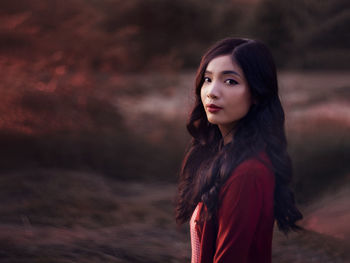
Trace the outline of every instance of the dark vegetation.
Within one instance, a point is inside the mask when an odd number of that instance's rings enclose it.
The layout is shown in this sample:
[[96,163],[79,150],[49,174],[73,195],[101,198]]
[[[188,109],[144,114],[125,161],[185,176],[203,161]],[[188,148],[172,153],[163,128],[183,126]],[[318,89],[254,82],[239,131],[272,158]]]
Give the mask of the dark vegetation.
[[[340,127],[336,127],[340,124],[329,122],[322,122],[312,127],[312,133],[305,132],[298,135],[303,137],[290,140],[290,149],[294,162],[295,186],[295,190],[297,194],[297,200],[301,203],[309,203],[316,200],[324,195],[325,191],[332,192],[336,192],[339,187],[344,187],[344,185],[350,185],[349,170],[350,172],[350,139],[348,135],[350,128]],[[328,126],[332,126],[335,128],[327,132],[319,130],[324,129],[323,125]]]
[[349,59],[349,54],[348,50],[350,38],[350,34],[346,28],[350,21],[350,5],[348,1],[325,1],[309,0],[281,1],[267,0],[261,2],[255,13],[251,27],[253,34],[266,41],[275,52],[275,56],[279,65],[285,67],[303,69],[315,69],[348,68],[345,61]]
[[256,2],[221,0],[214,3],[209,0],[182,0],[178,1],[162,0],[131,0],[127,1],[115,0],[104,1],[86,0],[71,0],[62,2],[57,0],[39,1],[14,0],[1,2],[0,53],[31,61],[54,56],[63,58],[69,73],[82,67],[100,71],[113,70],[134,72],[141,70],[168,70],[197,67],[200,56],[208,46],[222,37],[238,35],[263,39],[272,49],[280,67],[332,69],[348,68],[350,36],[347,27],[350,21],[350,3],[346,0],[321,1],[315,0],[296,0],[292,1],[262,0]]

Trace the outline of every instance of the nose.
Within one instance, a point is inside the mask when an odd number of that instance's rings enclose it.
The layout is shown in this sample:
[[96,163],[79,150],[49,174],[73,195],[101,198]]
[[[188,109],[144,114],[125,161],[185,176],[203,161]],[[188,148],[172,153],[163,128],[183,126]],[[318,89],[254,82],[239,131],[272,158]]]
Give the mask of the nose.
[[217,96],[215,94],[209,93],[208,92],[207,97],[210,99],[217,99]]
[[208,90],[207,97],[210,99],[215,99],[219,98],[219,88],[217,83],[216,82],[212,82],[210,86],[209,88],[208,86]]

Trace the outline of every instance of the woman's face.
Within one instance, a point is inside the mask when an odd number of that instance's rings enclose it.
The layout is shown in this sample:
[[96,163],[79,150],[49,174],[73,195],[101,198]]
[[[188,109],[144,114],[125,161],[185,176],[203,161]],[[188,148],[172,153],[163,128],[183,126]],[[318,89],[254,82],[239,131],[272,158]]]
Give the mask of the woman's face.
[[206,69],[204,77],[204,82],[201,88],[201,99],[209,122],[218,126],[223,136],[224,136],[234,129],[236,123],[247,114],[252,103],[250,91],[244,75],[240,67],[236,63],[232,61],[231,55],[224,55],[215,58],[210,61]]

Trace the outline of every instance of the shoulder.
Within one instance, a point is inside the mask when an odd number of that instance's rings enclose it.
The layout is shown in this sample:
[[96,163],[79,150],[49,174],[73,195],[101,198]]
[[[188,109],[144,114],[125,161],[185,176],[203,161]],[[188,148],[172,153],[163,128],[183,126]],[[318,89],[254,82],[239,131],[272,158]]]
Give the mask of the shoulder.
[[249,175],[255,177],[269,177],[274,174],[273,173],[273,169],[272,164],[268,156],[264,151],[257,156],[246,159],[235,168],[231,175],[231,177],[237,176],[241,174],[244,174]]
[[222,192],[228,189],[233,184],[239,184],[252,182],[257,183],[260,185],[269,185],[273,186],[275,178],[271,162],[266,153],[262,151],[258,156],[249,158],[245,160],[241,163],[234,169],[229,177],[222,187]]

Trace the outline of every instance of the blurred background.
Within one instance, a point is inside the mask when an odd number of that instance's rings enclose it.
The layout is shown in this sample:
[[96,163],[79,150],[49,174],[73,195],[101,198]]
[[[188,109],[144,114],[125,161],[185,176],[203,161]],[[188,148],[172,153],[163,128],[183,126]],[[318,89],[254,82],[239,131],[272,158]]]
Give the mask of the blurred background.
[[0,5],[0,262],[190,262],[190,244],[188,226],[176,227],[174,220],[174,201],[178,171],[189,139],[184,126],[193,101],[194,75],[201,56],[209,46],[223,37],[236,36],[262,39],[271,48],[278,66],[281,99],[286,112],[286,127],[295,175],[293,184],[297,201],[305,217],[301,223],[308,231],[284,236],[276,230],[273,242],[273,262],[350,262],[350,207],[350,63],[350,2],[346,0],[148,0],[47,0],[2,0]]

